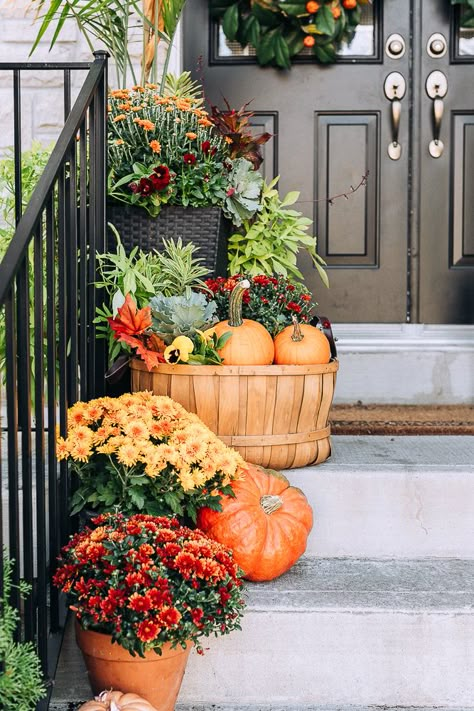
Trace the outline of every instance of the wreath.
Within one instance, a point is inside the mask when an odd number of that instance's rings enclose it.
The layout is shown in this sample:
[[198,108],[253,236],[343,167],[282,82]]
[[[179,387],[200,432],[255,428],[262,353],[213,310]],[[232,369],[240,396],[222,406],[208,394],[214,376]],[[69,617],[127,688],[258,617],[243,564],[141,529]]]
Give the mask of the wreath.
[[451,4],[455,6],[460,6],[461,9],[465,8],[462,15],[462,26],[466,28],[474,28],[474,0],[451,0]]
[[238,42],[243,48],[250,44],[255,48],[257,60],[261,66],[271,65],[286,69],[291,68],[291,60],[305,48],[309,48],[318,62],[326,64],[334,62],[342,42],[350,42],[361,19],[361,6],[367,4],[373,0],[309,0],[305,1],[283,0],[210,0],[210,8],[211,16],[220,21],[224,33],[228,40]]
[[[344,42],[350,42],[361,19],[361,7],[374,0],[308,0],[304,2],[265,0],[210,0],[210,8],[211,16],[220,22],[225,35],[229,41],[236,41],[243,47],[251,45],[255,48],[257,60],[261,66],[271,65],[286,69],[291,68],[291,60],[305,48],[309,48],[318,62],[325,64],[333,63],[337,58],[338,51]],[[474,0],[450,0],[451,5],[464,9],[462,20],[463,27],[474,27]]]

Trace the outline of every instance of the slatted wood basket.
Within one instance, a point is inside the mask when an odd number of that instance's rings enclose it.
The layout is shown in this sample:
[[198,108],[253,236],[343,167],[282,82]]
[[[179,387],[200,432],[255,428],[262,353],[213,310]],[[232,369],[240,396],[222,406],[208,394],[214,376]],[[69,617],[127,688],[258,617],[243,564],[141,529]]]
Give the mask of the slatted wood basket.
[[337,359],[323,365],[215,366],[161,365],[149,372],[141,360],[135,359],[131,362],[132,374],[132,391],[150,390],[157,395],[166,395],[180,403],[189,411],[196,413],[211,430],[225,443],[239,451],[246,461],[276,469],[294,468],[323,462],[330,456],[331,448],[328,418],[333,396],[338,366]]

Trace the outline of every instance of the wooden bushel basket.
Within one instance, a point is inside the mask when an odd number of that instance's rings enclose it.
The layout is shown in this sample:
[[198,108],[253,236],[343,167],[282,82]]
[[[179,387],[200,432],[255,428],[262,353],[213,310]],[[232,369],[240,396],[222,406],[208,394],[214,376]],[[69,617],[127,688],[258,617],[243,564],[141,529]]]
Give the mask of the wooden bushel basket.
[[239,451],[246,461],[276,469],[300,467],[325,461],[331,454],[329,417],[338,367],[337,359],[323,365],[217,366],[161,365],[149,372],[142,360],[134,359],[131,363],[133,392],[148,390],[157,395],[167,395],[198,416],[223,442]]

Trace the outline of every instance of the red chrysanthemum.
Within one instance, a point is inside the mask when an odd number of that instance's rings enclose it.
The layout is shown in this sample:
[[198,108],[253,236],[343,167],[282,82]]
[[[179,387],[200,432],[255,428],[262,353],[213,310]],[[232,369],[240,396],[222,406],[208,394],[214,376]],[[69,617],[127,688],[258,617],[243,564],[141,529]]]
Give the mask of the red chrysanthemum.
[[156,621],[149,619],[151,620],[145,620],[140,623],[137,630],[137,637],[143,642],[149,642],[155,639],[159,634],[161,629],[159,625]]
[[195,155],[190,153],[185,153],[183,156],[183,162],[188,165],[193,165],[197,162],[195,161],[197,160]]

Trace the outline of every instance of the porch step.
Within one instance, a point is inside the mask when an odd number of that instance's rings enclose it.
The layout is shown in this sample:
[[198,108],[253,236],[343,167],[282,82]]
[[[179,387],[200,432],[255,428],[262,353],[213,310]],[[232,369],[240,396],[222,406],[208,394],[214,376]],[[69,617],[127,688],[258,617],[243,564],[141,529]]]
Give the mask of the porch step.
[[315,523],[309,538],[307,554],[320,557],[395,558],[441,557],[474,558],[474,520],[471,503],[474,499],[474,437],[462,436],[405,436],[399,437],[377,436],[333,436],[333,458],[318,466],[284,472],[290,481],[304,491],[314,509]]
[[[474,561],[447,559],[390,560],[322,559],[304,557],[289,573],[270,583],[248,585],[246,589],[248,604],[241,631],[226,637],[208,640],[204,657],[191,654],[176,711],[266,709],[297,709],[342,708],[356,706],[474,707]],[[73,642],[71,631],[61,658],[51,711],[60,710],[67,702],[85,700],[91,696],[83,666]]]

